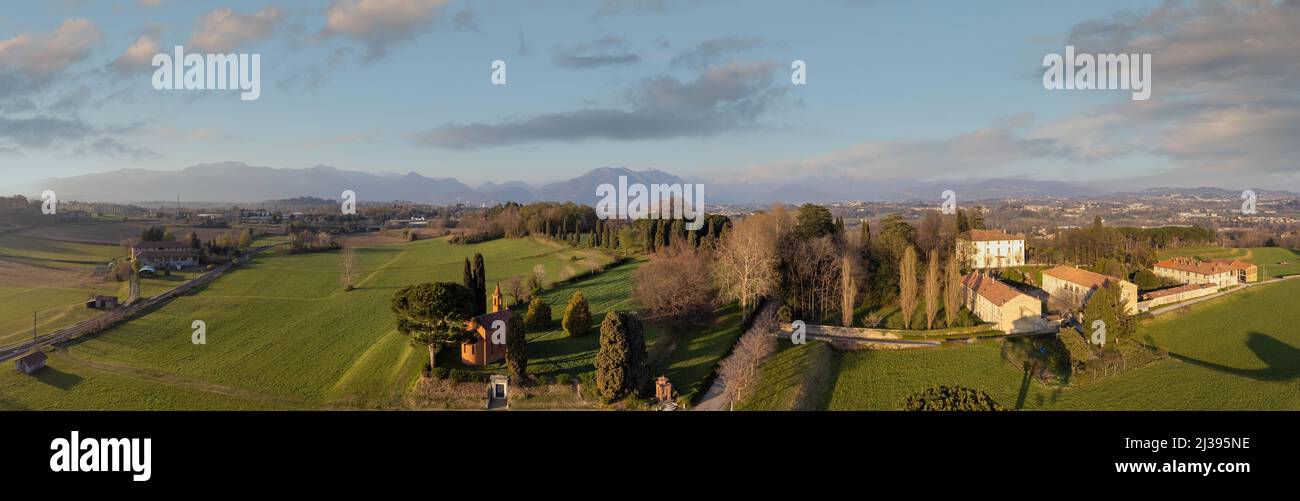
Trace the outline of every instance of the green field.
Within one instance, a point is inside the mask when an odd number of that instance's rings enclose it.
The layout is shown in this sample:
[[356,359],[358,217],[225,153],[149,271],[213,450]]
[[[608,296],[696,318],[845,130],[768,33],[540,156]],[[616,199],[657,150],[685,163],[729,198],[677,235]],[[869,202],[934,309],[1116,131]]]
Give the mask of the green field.
[[54,265],[58,263],[78,265],[88,265],[103,264],[119,257],[123,257],[127,254],[119,244],[106,244],[71,242],[29,237],[22,234],[0,235],[0,257],[5,257],[45,262],[46,265]]
[[1157,253],[1158,259],[1167,259],[1173,257],[1198,257],[1204,259],[1240,259],[1260,266],[1261,279],[1286,276],[1300,274],[1300,253],[1290,249],[1274,247],[1234,248],[1215,246],[1168,248]]
[[[544,241],[512,239],[473,245],[449,245],[439,240],[358,249],[361,274],[357,290],[345,293],[341,284],[341,254],[336,252],[296,255],[263,254],[200,290],[177,299],[157,311],[69,347],[67,356],[99,371],[193,391],[179,392],[167,401],[141,398],[142,392],[113,390],[106,384],[93,400],[79,401],[77,387],[95,378],[87,376],[68,389],[51,394],[11,380],[26,377],[0,370],[0,401],[17,408],[209,408],[230,405],[230,394],[247,401],[284,406],[395,407],[428,355],[424,350],[410,347],[406,338],[396,333],[388,303],[394,291],[406,285],[431,280],[460,281],[464,259],[478,252],[484,254],[489,283],[531,273],[536,264],[545,266],[549,279],[557,280],[609,261],[609,256],[587,249],[570,249]],[[207,326],[207,345],[197,346],[190,343],[192,321],[203,320]]]
[[[934,385],[962,385],[985,391],[999,403],[1010,408],[1062,410],[1155,410],[1300,409],[1300,310],[1294,306],[1300,295],[1300,279],[1266,284],[1196,306],[1185,316],[1169,315],[1141,324],[1138,336],[1143,341],[1169,350],[1171,357],[1114,376],[1060,389],[1031,381],[1003,359],[997,342],[952,345],[931,349],[893,350],[866,350],[837,354],[837,374],[827,409],[898,409],[906,396]],[[807,376],[785,350],[764,364],[764,377],[790,381]],[[789,386],[772,385],[751,400],[754,408],[780,408]]]

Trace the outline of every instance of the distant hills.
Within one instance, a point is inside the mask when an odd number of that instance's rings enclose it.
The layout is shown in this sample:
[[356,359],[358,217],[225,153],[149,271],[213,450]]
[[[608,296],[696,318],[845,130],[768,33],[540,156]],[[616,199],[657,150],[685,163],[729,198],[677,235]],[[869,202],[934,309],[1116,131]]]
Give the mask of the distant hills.
[[[1015,179],[994,179],[940,182],[921,182],[905,180],[878,181],[849,177],[806,177],[781,181],[752,181],[744,179],[686,179],[658,170],[636,171],[621,167],[601,167],[567,180],[535,186],[521,181],[489,182],[473,188],[453,178],[432,178],[413,173],[402,175],[381,175],[322,166],[300,169],[261,167],[232,161],[191,166],[177,171],[133,169],[45,180],[18,192],[31,195],[53,188],[62,200],[126,203],[149,201],[198,200],[245,204],[305,197],[337,201],[345,188],[356,191],[361,202],[407,201],[434,204],[491,204],[507,202],[570,201],[592,205],[597,201],[596,187],[605,183],[616,184],[619,176],[626,176],[629,183],[655,184],[704,183],[707,204],[751,204],[850,201],[890,201],[937,200],[945,189],[955,190],[960,201],[1034,197],[1076,198],[1107,195],[1091,189],[1062,182]],[[1239,196],[1241,192],[1217,188],[1152,188],[1113,196],[1179,195],[1184,196]],[[1289,193],[1257,190],[1261,196]]]

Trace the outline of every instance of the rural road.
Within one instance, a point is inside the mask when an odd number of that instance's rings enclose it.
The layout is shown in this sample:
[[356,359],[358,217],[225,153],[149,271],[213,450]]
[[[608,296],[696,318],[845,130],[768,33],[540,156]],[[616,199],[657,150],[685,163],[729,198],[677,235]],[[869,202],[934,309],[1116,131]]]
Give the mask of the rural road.
[[[218,278],[234,266],[229,263],[157,296],[121,308],[112,312],[97,316],[38,337],[33,340],[29,340],[0,348],[0,363],[25,354],[30,350],[69,340],[85,334],[98,332],[95,326],[101,326],[108,320],[110,315],[118,317],[110,320],[114,323],[127,320],[139,314],[146,313],[155,307],[161,306],[192,288],[199,285],[208,283]],[[242,260],[281,244],[253,248],[238,258]]]
[[1243,284],[1238,287],[1228,290],[1174,304],[1164,306],[1148,311],[1147,314],[1153,317],[1179,310],[1183,307],[1215,299],[1261,285],[1299,277],[1300,275],[1291,275],[1282,277],[1276,279],[1251,283]]

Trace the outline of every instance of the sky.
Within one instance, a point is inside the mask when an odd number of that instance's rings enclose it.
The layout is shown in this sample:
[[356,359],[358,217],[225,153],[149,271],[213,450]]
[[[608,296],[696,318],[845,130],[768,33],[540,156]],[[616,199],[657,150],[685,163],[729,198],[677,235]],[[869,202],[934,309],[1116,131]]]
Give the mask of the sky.
[[[133,168],[171,170],[226,160],[287,169],[326,165],[348,170],[456,178],[469,184],[519,180],[534,183],[565,179],[601,166],[623,166],[715,180],[784,181],[837,177],[933,180],[1021,177],[1116,189],[1160,186],[1300,188],[1300,0],[1213,2],[1131,1],[763,1],[671,0],[511,1],[383,0],[194,2],[175,0],[54,0],[0,13],[0,186],[18,186],[49,178]],[[261,54],[261,96],[241,101],[238,92],[154,89],[152,57],[180,45],[188,52]],[[1043,59],[1070,44],[1080,52],[1151,54],[1151,99],[1135,102],[1125,90],[1050,90],[1043,88]],[[806,63],[806,85],[791,83],[791,63]],[[494,60],[506,62],[506,85],[491,83]]]

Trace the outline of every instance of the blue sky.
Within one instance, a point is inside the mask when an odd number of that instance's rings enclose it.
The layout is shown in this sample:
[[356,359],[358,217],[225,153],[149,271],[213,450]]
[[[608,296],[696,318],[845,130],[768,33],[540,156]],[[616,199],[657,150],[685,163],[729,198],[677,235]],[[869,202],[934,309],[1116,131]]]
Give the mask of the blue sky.
[[[1113,187],[1172,185],[1262,186],[1300,189],[1295,140],[1300,124],[1297,96],[1300,1],[1191,2],[887,1],[734,2],[705,0],[537,1],[342,0],[335,2],[185,2],[177,0],[63,1],[0,12],[0,186],[119,168],[173,169],[230,159],[254,165],[299,168],[322,164],[344,169],[454,177],[467,183],[559,180],[602,166],[624,166],[708,178],[767,180],[822,176],[953,178],[1019,176]],[[196,46],[262,55],[262,95],[257,101],[240,101],[236,92],[154,91],[148,64],[127,64],[129,48]],[[1124,91],[1046,91],[1040,77],[1042,57],[1068,43],[1103,51],[1150,52],[1156,62],[1153,98],[1137,103]],[[808,62],[808,85],[790,86],[789,65],[795,58]],[[506,60],[508,85],[490,85],[490,62]]]

